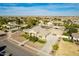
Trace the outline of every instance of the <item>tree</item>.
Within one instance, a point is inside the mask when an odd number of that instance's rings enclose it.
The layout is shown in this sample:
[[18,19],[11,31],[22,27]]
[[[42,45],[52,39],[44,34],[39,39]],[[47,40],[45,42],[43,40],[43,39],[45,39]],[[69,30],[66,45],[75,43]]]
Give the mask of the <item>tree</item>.
[[20,25],[21,24],[23,23],[22,20],[18,19],[16,19],[16,24]]
[[28,17],[26,21],[25,19],[26,23],[27,25],[28,23],[28,28],[30,28],[38,24],[40,22],[35,18],[29,17],[29,19]]
[[79,31],[75,28],[70,28],[67,33],[72,34],[73,33],[77,33]]
[[24,38],[29,39],[29,33],[25,32],[26,33],[22,35]]
[[8,22],[5,18],[1,17],[0,18],[0,25],[7,24]]
[[38,37],[32,36],[31,37],[30,35],[29,40],[33,42],[37,42],[38,41]]
[[53,49],[56,50],[58,50],[59,47],[58,44],[54,44],[56,45],[53,45]]
[[46,24],[50,21],[47,20],[43,20],[44,24]]
[[72,33],[77,33],[78,31],[77,27],[78,29],[79,27],[77,24],[73,24],[72,21],[68,20],[67,23],[66,21],[64,25],[66,29],[65,28],[66,31],[67,32],[62,34],[69,35],[71,37],[71,41],[73,41]]

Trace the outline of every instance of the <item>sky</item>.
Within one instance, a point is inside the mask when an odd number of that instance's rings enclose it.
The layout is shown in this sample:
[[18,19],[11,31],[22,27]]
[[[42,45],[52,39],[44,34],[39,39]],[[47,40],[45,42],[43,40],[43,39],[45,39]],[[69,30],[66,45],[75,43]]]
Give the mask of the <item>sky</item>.
[[3,16],[79,16],[79,3],[0,3],[0,15]]

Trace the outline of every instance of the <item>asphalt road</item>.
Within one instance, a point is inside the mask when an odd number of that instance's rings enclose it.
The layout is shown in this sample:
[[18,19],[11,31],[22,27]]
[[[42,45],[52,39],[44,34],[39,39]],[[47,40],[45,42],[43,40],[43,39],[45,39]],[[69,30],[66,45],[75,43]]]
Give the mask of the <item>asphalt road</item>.
[[7,37],[3,37],[1,38],[0,36],[0,46],[2,46],[6,45],[7,46],[6,51],[13,54],[13,56],[36,56],[36,55],[32,53],[26,49],[26,50],[10,42],[5,38]]

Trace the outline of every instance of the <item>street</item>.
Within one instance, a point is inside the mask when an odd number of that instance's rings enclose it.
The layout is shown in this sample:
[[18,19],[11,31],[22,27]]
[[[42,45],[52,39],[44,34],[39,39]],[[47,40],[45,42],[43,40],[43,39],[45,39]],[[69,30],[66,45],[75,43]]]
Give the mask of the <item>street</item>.
[[7,40],[5,37],[1,38],[0,36],[0,46],[5,46],[3,45],[7,46],[6,51],[10,53],[12,53],[13,56],[35,56],[33,55],[37,56],[36,55],[29,51],[28,52],[28,47],[26,50],[16,45],[15,45]]

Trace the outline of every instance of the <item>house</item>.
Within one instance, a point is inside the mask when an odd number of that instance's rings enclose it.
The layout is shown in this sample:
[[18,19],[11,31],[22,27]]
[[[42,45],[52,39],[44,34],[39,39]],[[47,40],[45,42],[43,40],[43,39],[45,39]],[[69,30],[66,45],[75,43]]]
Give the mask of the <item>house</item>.
[[27,27],[29,25],[25,24],[21,24],[23,25],[20,25],[20,27]]
[[79,20],[73,20],[73,22],[72,20],[73,24],[78,24],[79,26]]
[[47,25],[49,26],[53,25],[52,22],[48,22]]
[[18,27],[20,25],[18,25],[14,22],[8,22],[7,27],[12,28]]
[[40,27],[41,26],[43,28],[48,29],[53,27],[53,26],[52,22],[48,22],[47,24],[41,23]]
[[2,25],[2,27],[10,29],[10,26],[8,25],[4,25],[6,24]]
[[33,36],[36,36],[37,34],[34,30],[30,29],[23,29],[24,32],[27,32]]
[[39,20],[40,24],[39,22],[39,26],[44,26],[45,25],[43,21],[41,20]]
[[79,33],[72,33],[72,37],[74,41],[79,41]]
[[42,36],[42,37],[44,40],[49,33],[50,33],[47,29],[43,28],[40,26],[36,26],[31,29],[33,30],[37,33],[37,37]]
[[36,26],[30,29],[23,29],[24,32],[32,33],[33,35],[39,37],[43,39],[46,39],[46,37],[50,32],[49,31],[45,29],[40,26]]

